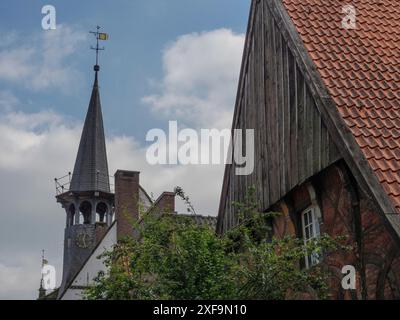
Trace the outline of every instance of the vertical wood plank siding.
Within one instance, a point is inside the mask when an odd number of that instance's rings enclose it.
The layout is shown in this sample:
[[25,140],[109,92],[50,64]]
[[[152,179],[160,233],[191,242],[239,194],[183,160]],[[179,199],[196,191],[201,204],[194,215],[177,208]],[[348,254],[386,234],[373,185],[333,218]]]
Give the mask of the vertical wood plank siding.
[[241,72],[233,125],[233,129],[255,129],[255,150],[254,173],[248,176],[236,176],[234,165],[227,165],[224,178],[226,187],[222,190],[219,215],[218,232],[223,232],[235,225],[235,209],[231,202],[243,201],[248,188],[253,185],[257,188],[257,196],[260,203],[260,210],[266,210],[298,185],[340,158],[339,154],[321,118],[308,85],[281,31],[265,1],[253,1]]

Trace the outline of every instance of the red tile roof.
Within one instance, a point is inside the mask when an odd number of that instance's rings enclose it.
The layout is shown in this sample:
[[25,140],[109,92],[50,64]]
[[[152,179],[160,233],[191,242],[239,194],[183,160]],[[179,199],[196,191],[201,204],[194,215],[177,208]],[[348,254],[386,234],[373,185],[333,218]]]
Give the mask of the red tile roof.
[[[400,32],[400,2],[391,0],[365,0],[359,1],[321,0],[282,0],[285,7],[304,43],[340,113],[350,129],[381,184],[392,200],[396,208],[400,213]],[[342,20],[345,15],[342,11],[342,7],[347,4],[352,4],[356,10],[356,29],[346,29],[342,27]]]

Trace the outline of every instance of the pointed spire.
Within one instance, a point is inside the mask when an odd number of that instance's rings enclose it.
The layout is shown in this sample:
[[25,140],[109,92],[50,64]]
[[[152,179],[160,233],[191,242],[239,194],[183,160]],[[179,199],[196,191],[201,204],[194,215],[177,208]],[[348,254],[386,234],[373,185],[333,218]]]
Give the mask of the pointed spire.
[[77,156],[71,181],[70,190],[75,192],[90,191],[95,191],[110,192],[109,178],[105,139],[99,91],[98,80],[98,69],[95,65],[95,76],[93,88],[88,109],[80,142]]

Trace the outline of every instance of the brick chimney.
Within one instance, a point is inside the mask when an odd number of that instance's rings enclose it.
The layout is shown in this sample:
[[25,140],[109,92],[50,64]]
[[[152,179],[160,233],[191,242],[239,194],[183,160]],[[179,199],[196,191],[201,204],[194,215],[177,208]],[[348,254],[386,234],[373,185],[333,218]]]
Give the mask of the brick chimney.
[[115,215],[117,222],[117,238],[120,239],[126,236],[132,236],[133,234],[132,222],[136,221],[139,216],[139,178],[140,172],[134,171],[118,170],[115,174]]
[[160,196],[156,201],[154,206],[156,211],[157,210],[161,213],[167,212],[165,213],[174,213],[175,211],[175,193],[173,192],[163,192]]

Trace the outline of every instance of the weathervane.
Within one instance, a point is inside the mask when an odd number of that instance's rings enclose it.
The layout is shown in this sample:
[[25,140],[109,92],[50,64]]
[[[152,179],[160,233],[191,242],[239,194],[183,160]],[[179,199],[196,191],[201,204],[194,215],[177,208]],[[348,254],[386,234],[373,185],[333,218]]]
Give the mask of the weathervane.
[[106,49],[103,47],[99,47],[99,40],[108,40],[109,37],[107,33],[103,33],[99,32],[99,31],[101,27],[99,26],[96,27],[97,31],[90,31],[90,33],[95,35],[96,39],[96,47],[91,46],[91,49],[96,51],[96,65],[94,66],[94,70],[97,71],[101,70],[98,64],[98,59],[99,51]]

